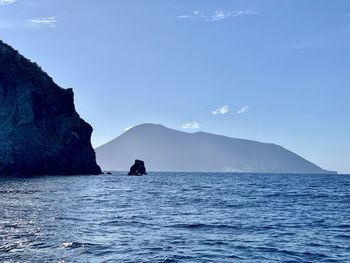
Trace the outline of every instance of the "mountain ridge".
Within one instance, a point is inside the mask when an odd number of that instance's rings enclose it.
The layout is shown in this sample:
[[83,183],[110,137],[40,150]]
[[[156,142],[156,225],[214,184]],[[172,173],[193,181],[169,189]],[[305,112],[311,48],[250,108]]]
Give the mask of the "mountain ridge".
[[133,159],[143,159],[149,171],[179,171],[202,172],[246,172],[269,173],[336,173],[323,169],[293,152],[277,144],[260,142],[246,139],[233,138],[223,135],[207,133],[202,131],[191,133],[184,132],[168,128],[160,124],[145,123],[133,127],[114,139],[100,146],[95,149],[98,162],[104,170],[129,170],[128,163],[132,164]]

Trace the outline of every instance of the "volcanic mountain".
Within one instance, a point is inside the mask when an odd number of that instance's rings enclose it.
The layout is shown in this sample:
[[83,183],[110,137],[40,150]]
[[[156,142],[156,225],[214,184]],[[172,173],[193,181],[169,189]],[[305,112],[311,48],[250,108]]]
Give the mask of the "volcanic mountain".
[[144,160],[147,169],[151,171],[175,171],[198,172],[241,172],[264,173],[314,173],[321,174],[334,172],[324,170],[316,165],[308,161],[296,154],[280,146],[274,144],[234,138],[202,132],[188,133],[167,128],[161,125],[149,124],[143,124],[132,128],[113,140],[97,148],[96,151],[97,161],[104,170],[127,171],[136,158]]

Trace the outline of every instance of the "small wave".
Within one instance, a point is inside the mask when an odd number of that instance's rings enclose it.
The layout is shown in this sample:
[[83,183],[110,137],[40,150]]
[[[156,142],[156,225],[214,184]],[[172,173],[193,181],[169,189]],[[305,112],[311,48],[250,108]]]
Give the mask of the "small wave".
[[101,245],[97,244],[89,243],[77,242],[66,242],[62,243],[61,247],[65,248],[66,249],[74,249],[81,248],[96,247]]
[[277,197],[282,196],[282,193],[270,193],[272,194],[267,194],[263,197]]
[[338,225],[337,227],[343,229],[343,228],[347,229],[350,228],[350,224],[340,224],[342,225]]
[[140,226],[138,227],[145,226],[150,227],[154,225],[155,224],[139,221],[141,220],[132,220],[123,219],[119,220],[113,220],[102,222],[98,225],[103,226]]
[[51,246],[52,245],[45,243],[41,242],[37,242],[30,245],[31,250],[32,249],[39,249],[50,248]]
[[168,226],[168,227],[175,228],[200,229],[238,229],[241,227],[224,224],[207,224],[199,223],[195,223],[193,224],[176,224]]
[[7,244],[0,246],[0,251],[3,252],[11,252],[13,250],[18,248],[18,244],[16,243],[14,244]]
[[341,234],[336,236],[337,238],[346,239],[350,239],[350,235],[345,234]]
[[73,246],[73,242],[66,242],[62,244],[62,247],[67,248],[69,248]]
[[5,223],[3,226],[4,229],[8,228],[13,229],[18,229],[24,227],[18,224],[11,224]]
[[75,221],[87,221],[85,220],[80,218],[68,217],[55,217],[54,220],[60,220]]

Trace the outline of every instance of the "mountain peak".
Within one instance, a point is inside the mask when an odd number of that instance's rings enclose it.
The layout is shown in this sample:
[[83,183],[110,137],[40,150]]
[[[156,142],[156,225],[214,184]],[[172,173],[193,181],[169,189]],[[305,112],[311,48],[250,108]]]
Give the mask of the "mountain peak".
[[168,128],[160,124],[148,123],[144,123],[142,124],[141,124],[134,126],[130,129],[128,130],[135,129],[157,129],[162,128],[162,129],[166,128],[166,129]]

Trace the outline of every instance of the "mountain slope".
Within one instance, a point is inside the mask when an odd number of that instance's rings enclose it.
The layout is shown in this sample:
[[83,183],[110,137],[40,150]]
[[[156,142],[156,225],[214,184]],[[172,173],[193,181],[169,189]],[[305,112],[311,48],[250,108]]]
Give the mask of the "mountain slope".
[[124,133],[115,139],[95,149],[98,164],[105,170],[128,170],[136,158],[144,160],[147,169],[153,171],[182,171],[237,172],[280,173],[331,173],[322,169],[314,164],[291,152],[277,145],[269,144],[217,135],[201,132],[191,133],[187,133],[167,128],[161,125],[149,124],[143,124],[134,127]]

